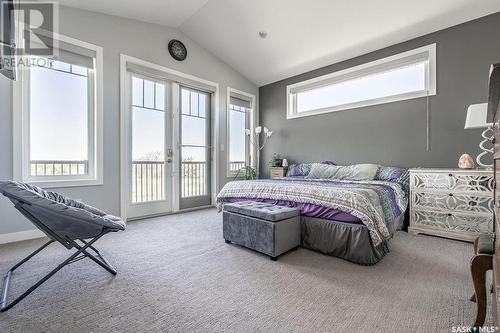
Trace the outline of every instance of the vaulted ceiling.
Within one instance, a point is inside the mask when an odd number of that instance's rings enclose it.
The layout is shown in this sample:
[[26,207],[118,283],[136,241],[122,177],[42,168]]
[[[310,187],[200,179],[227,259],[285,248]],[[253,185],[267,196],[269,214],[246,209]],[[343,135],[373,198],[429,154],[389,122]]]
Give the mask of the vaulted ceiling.
[[[155,23],[177,28],[259,86],[326,65],[354,57],[413,38],[500,11],[500,0],[348,0],[146,0],[61,0],[61,4],[93,11]],[[259,38],[258,31],[265,31],[267,35],[266,39]]]
[[207,4],[208,0],[115,0],[60,0],[59,3],[66,6],[89,10],[106,14],[124,17],[168,26],[177,28],[191,16]]

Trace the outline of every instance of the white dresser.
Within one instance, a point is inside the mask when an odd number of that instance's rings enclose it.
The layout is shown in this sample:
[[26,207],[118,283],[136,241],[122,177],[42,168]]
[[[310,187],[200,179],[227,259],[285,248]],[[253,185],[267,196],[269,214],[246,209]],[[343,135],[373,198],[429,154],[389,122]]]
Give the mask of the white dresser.
[[493,220],[493,193],[494,183],[492,170],[478,169],[467,170],[461,169],[410,169],[410,223],[408,231],[415,234],[420,233],[473,242],[480,232],[492,232]]

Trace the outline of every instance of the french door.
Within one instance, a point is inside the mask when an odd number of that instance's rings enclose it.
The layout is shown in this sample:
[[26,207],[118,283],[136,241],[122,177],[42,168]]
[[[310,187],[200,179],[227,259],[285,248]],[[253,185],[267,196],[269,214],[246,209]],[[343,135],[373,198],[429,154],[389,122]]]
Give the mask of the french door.
[[163,214],[180,210],[211,205],[212,199],[211,182],[212,166],[211,125],[212,93],[183,85],[177,81],[162,79],[160,75],[145,74],[127,70],[127,95],[124,100],[125,110],[125,160],[126,187],[127,191],[126,217],[130,219]]
[[172,146],[172,111],[168,96],[169,82],[150,77],[129,72],[129,85],[130,89],[128,111],[129,127],[128,131],[129,135],[127,146],[128,152],[128,200],[127,217],[132,218],[167,213],[172,211],[172,199],[173,195],[172,182],[173,151]]
[[211,94],[203,91],[187,87],[180,85],[179,90],[180,96],[179,101],[180,143],[179,190],[180,198],[179,203],[180,209],[185,209],[210,205],[211,203],[211,157]]

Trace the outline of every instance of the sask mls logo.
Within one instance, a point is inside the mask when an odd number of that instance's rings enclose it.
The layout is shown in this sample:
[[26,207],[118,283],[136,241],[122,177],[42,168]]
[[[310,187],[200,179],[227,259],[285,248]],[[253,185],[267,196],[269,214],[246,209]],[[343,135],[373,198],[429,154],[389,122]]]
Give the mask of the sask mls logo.
[[494,326],[481,326],[483,327],[475,326],[453,326],[451,332],[454,333],[493,333],[498,332],[498,327]]
[[20,1],[0,0],[1,6],[1,26],[2,32],[1,36],[4,47],[7,43],[15,52],[11,52],[11,57],[13,54],[43,57],[49,57],[54,56],[57,49],[57,40],[54,36],[58,29],[58,6],[56,2],[48,1]]

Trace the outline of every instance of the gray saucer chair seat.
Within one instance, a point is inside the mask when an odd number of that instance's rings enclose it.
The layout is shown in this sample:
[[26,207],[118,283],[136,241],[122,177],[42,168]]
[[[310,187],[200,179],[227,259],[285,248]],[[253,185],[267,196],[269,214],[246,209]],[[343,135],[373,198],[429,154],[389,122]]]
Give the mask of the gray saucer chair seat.
[[[125,222],[119,218],[108,214],[98,209],[67,197],[55,192],[46,191],[38,187],[29,184],[3,180],[0,184],[0,192],[6,197],[11,200],[15,208],[19,211],[49,238],[48,242],[43,245],[9,270],[4,277],[0,307],[1,313],[11,308],[37,288],[63,267],[76,261],[86,258],[90,259],[115,276],[116,271],[112,266],[93,245],[97,240],[107,233],[125,230]],[[17,298],[7,304],[11,275],[15,270],[53,242],[58,242],[69,250],[77,249],[72,255]],[[91,249],[97,256],[89,252]]]

